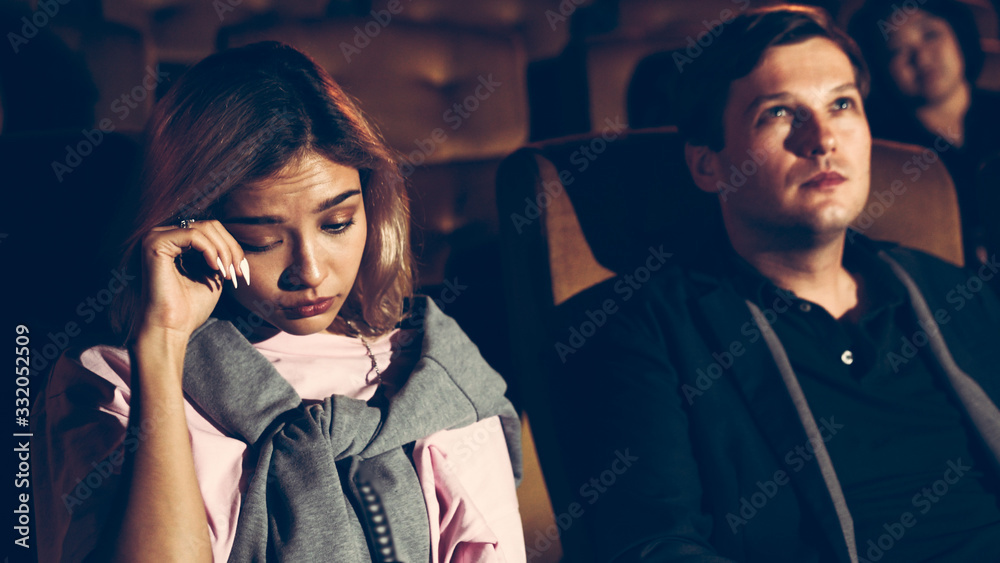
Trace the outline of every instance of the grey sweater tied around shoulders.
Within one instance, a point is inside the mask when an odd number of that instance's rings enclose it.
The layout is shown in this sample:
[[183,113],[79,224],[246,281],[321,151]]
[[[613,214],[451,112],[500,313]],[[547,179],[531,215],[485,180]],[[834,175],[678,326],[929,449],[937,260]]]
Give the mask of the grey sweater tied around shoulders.
[[370,402],[334,395],[317,404],[305,405],[291,386],[230,322],[210,319],[190,337],[185,360],[183,385],[185,393],[206,415],[228,433],[246,442],[259,457],[243,498],[230,562],[292,561],[297,562],[328,561],[360,562],[377,560],[367,538],[379,538],[386,522],[366,516],[365,496],[358,491],[358,474],[378,492],[391,537],[395,560],[410,563],[422,563],[430,560],[430,538],[426,505],[407,446],[439,430],[460,428],[499,414],[517,482],[521,476],[519,420],[510,402],[504,396],[505,384],[455,322],[424,297],[417,297],[408,323],[422,335],[419,358],[409,377],[388,397],[380,390]]

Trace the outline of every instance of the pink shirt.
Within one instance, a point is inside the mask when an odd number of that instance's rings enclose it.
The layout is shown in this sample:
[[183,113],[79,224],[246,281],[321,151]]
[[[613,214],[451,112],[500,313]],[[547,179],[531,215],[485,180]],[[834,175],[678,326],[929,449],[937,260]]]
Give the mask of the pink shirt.
[[[123,439],[128,417],[130,399],[128,354],[124,349],[100,346],[83,351],[78,360],[61,358],[33,417],[37,425],[35,483],[40,536],[40,561],[80,561],[96,544],[99,528],[112,499],[126,448],[133,452],[137,445],[135,437]],[[433,562],[525,562],[525,551],[512,470],[499,418],[493,417],[463,428],[438,432],[417,441],[412,455],[428,510]],[[320,400],[336,393],[365,401],[377,390],[369,356],[359,339],[321,333],[301,337],[282,333],[255,345],[305,401]],[[227,561],[234,540],[241,500],[255,462],[243,441],[226,435],[187,401],[185,407],[197,478],[205,504],[215,561]],[[390,378],[391,334],[369,343],[382,372]]]

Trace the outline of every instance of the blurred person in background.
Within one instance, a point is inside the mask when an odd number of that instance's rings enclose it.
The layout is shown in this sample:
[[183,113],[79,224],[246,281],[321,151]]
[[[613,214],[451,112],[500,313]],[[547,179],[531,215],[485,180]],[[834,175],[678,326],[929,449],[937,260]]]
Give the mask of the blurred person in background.
[[983,221],[977,205],[976,178],[981,163],[1000,148],[1000,93],[979,89],[975,85],[983,66],[984,56],[974,15],[967,5],[954,0],[925,0],[914,5],[889,0],[871,0],[850,19],[849,31],[864,53],[872,74],[872,91],[866,107],[873,136],[928,147],[945,163],[956,186],[962,218],[966,264],[972,266],[985,259],[982,251]]

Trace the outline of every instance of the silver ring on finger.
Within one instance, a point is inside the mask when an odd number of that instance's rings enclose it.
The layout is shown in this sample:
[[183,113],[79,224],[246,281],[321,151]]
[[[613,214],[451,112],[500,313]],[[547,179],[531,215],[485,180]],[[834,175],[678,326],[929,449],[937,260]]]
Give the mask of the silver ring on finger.
[[179,227],[183,229],[188,229],[192,227],[190,226],[196,222],[196,220],[194,219],[181,218],[179,222]]

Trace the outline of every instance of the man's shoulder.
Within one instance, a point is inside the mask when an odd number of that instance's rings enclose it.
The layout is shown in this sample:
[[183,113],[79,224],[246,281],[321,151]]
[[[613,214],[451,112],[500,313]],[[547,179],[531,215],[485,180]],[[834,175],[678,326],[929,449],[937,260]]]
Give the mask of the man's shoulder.
[[906,269],[908,273],[929,276],[936,278],[954,278],[963,276],[964,270],[958,266],[939,257],[922,250],[906,246],[897,242],[871,239],[865,236],[855,232],[853,237],[849,234],[847,244],[855,245],[867,252],[877,255],[883,253]]
[[[865,243],[869,249],[882,253],[900,266],[913,281],[928,304],[933,309],[941,308],[950,311],[979,314],[1000,321],[1000,304],[994,291],[996,279],[1000,277],[1000,262],[996,255],[990,256],[986,263],[969,265],[960,267],[941,258],[920,250],[889,242],[866,239]],[[979,307],[966,307],[973,303],[978,303]]]
[[664,266],[656,271],[638,271],[619,274],[579,293],[559,306],[564,315],[595,307],[620,311],[626,315],[635,315],[643,312],[667,310],[687,306],[707,292],[727,283],[724,277],[703,269],[692,267],[688,264],[677,263]]

